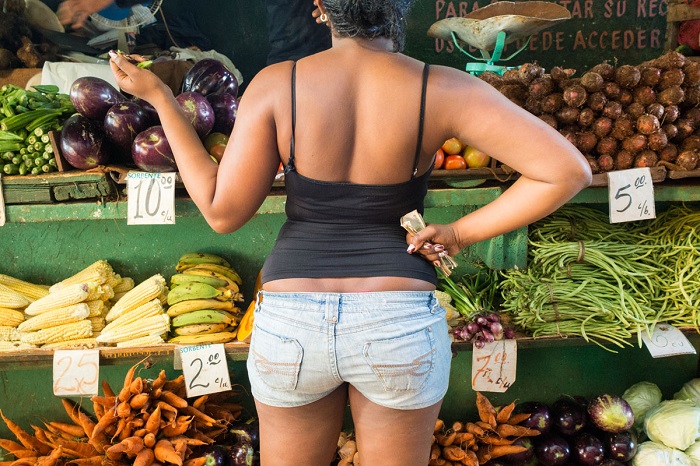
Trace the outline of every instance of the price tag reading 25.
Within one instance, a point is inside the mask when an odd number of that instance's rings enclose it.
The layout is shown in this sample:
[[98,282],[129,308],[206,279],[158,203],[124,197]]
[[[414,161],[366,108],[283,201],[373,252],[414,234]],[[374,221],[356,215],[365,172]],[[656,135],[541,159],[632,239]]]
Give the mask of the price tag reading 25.
[[200,345],[184,346],[179,349],[185,381],[187,398],[225,391],[231,389],[229,370],[223,344],[209,344],[207,345]]
[[491,392],[505,392],[515,382],[517,365],[517,345],[516,340],[510,339],[505,339],[487,343],[481,348],[474,347],[472,362],[472,389],[476,391]]
[[55,350],[53,358],[53,392],[55,396],[73,396],[94,395],[98,395],[99,365],[99,350]]
[[127,175],[127,193],[128,197],[127,218],[127,225],[175,224],[175,173],[157,173],[130,171]]
[[656,217],[655,208],[654,191],[650,168],[646,167],[608,172],[610,223],[615,223],[651,219]]

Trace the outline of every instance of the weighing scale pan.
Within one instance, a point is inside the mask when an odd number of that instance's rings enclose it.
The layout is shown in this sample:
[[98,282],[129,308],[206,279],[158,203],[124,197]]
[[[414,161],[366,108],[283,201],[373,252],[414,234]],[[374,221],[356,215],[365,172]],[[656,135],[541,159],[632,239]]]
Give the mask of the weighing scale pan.
[[440,20],[432,24],[428,31],[429,36],[449,41],[453,40],[452,33],[460,40],[478,49],[485,51],[494,50],[499,32],[504,31],[506,35],[505,45],[522,38],[526,38],[540,31],[571,18],[570,12],[564,7],[553,3],[542,1],[511,2],[506,1],[499,1],[478,9],[462,17],[451,17]]

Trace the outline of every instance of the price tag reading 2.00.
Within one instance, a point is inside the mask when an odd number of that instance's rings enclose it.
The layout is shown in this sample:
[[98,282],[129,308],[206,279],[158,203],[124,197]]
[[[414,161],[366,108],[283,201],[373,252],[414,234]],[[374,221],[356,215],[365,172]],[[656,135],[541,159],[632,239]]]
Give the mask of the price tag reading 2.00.
[[472,389],[476,391],[493,392],[505,392],[515,382],[517,365],[517,344],[515,340],[511,339],[505,339],[487,343],[481,348],[474,347],[472,362]]
[[180,348],[180,354],[187,395],[188,398],[230,390],[231,386],[228,366],[223,344],[186,346]]
[[127,175],[127,188],[128,200],[127,225],[175,224],[175,173],[155,173],[131,171]]
[[610,223],[615,223],[651,219],[656,217],[653,182],[650,169],[646,167],[608,172]]

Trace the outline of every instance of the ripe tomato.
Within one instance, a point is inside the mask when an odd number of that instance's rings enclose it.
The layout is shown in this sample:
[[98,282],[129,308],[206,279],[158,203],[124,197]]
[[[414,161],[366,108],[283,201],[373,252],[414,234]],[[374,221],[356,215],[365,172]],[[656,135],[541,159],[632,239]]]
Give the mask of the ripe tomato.
[[470,146],[466,146],[463,153],[463,156],[469,168],[483,168],[488,166],[491,160],[490,156],[481,151]]
[[211,154],[211,149],[214,145],[221,144],[225,146],[228,142],[229,136],[219,132],[212,132],[207,135],[204,140],[204,145],[207,151]]
[[209,150],[209,154],[217,160],[217,163],[221,162],[226,146],[225,144],[217,143],[212,146]]
[[434,161],[434,169],[441,169],[443,166],[445,158],[445,153],[441,148],[436,151]]
[[449,155],[445,157],[444,168],[448,170],[462,169],[466,169],[467,165],[465,160],[462,156],[458,155]]
[[460,154],[464,146],[460,140],[455,137],[452,137],[444,142],[441,148],[442,148],[445,153],[449,155],[455,155]]

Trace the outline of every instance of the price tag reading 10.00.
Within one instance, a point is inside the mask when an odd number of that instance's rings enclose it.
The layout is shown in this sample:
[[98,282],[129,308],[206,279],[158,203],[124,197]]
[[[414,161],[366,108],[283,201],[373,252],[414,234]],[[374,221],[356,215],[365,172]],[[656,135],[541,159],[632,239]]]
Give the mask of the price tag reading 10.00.
[[649,167],[608,172],[610,223],[615,223],[651,219],[656,217],[653,184]]
[[53,392],[55,396],[73,396],[94,395],[98,395],[99,365],[99,350],[55,350],[53,360]]
[[180,354],[187,395],[188,398],[230,390],[231,386],[228,366],[223,344],[196,345],[180,347]]
[[155,173],[131,171],[127,175],[127,192],[128,198],[127,225],[175,224],[175,173]]
[[474,347],[472,362],[472,389],[476,391],[493,392],[505,392],[515,382],[517,365],[517,345],[516,340],[510,339],[505,339],[487,343],[481,348]]

